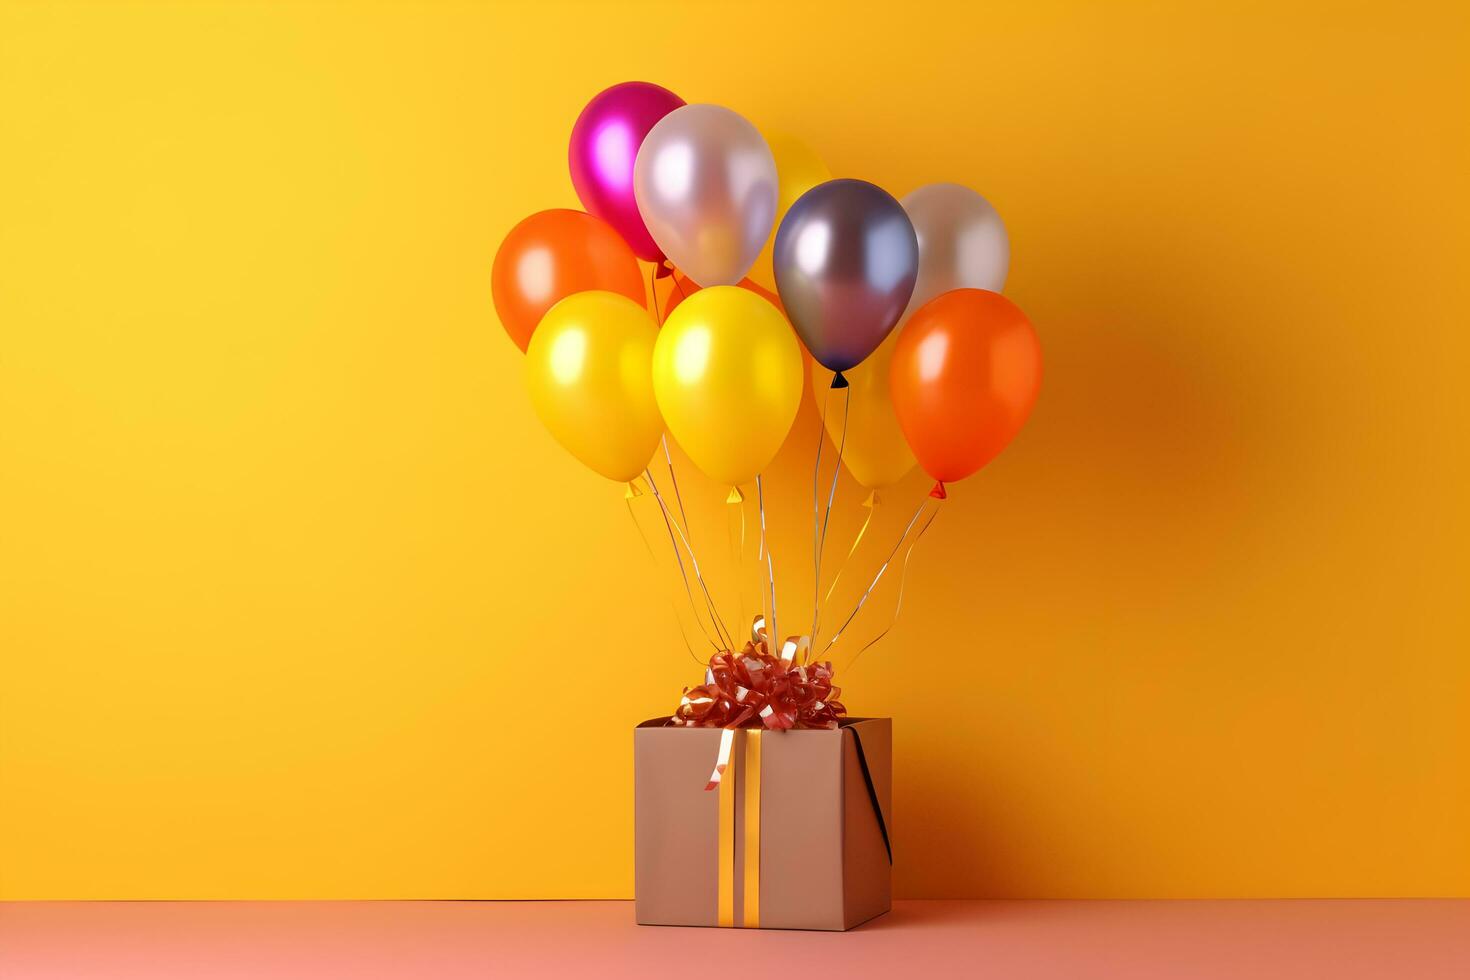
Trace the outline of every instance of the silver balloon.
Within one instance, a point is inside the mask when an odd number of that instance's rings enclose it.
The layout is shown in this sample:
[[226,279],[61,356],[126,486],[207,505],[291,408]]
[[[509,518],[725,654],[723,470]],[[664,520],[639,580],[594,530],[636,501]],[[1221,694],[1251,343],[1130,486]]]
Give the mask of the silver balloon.
[[913,225],[919,244],[919,266],[918,279],[901,322],[930,300],[946,292],[961,288],[977,288],[1000,292],[1005,283],[1009,262],[1009,245],[1007,233],[998,213],[983,197],[968,188],[952,183],[938,183],[921,187],[903,198],[901,202]]
[[643,220],[657,245],[677,268],[701,286],[736,285],[751,267],[770,234],[777,208],[778,180],[774,159],[763,137],[753,125],[733,111],[716,105],[699,104],[682,106],[662,118],[646,135],[638,152],[633,175],[635,197]]

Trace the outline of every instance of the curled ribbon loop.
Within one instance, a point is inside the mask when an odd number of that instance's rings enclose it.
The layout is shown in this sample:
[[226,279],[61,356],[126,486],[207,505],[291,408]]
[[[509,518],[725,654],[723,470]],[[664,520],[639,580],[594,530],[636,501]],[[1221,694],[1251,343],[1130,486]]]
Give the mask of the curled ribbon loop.
[[[752,628],[754,638],[738,653],[723,651],[710,657],[704,684],[685,690],[671,723],[677,726],[786,730],[796,728],[837,728],[839,719],[846,715],[846,708],[838,699],[841,689],[833,685],[831,662],[796,663],[791,655],[778,657],[771,652],[763,621],[757,619]],[[807,637],[790,637],[782,647],[793,652],[810,645]],[[718,785],[718,775],[714,775],[710,784]]]
[[719,786],[729,765],[735,732],[735,729],[726,729],[722,733],[715,767],[705,790],[713,790]]

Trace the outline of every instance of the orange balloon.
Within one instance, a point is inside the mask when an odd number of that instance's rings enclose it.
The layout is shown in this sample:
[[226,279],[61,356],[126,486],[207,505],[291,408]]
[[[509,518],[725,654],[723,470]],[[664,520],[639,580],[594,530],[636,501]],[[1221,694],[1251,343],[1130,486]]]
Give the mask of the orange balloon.
[[1042,371],[1041,350],[1035,330],[1023,312],[999,293],[977,289],[958,289],[940,295],[916,311],[902,327],[892,361],[890,379],[891,398],[901,428],[920,465],[941,484],[965,478],[987,464],[1012,440],[1026,422],[1038,394]]
[[513,227],[496,253],[492,270],[492,294],[495,308],[507,333],[524,353],[535,329],[546,312],[560,300],[575,293],[592,290],[615,292],[646,306],[646,292],[638,261],[622,237],[607,223],[592,215],[569,209],[555,209],[535,213]]

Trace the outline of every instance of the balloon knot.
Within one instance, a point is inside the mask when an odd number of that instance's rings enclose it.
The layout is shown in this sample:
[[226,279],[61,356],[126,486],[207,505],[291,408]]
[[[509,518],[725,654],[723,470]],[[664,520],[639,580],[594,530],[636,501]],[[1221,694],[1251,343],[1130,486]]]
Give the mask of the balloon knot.
[[726,501],[729,504],[735,504],[742,503],[745,499],[738,487],[732,487]]
[[657,268],[656,278],[665,278],[674,275],[674,266],[666,259],[659,261]]
[[941,500],[947,499],[947,493],[942,481],[937,481],[929,493],[929,497]]
[[849,387],[849,382],[841,371],[835,373],[830,387],[833,389],[841,389]]

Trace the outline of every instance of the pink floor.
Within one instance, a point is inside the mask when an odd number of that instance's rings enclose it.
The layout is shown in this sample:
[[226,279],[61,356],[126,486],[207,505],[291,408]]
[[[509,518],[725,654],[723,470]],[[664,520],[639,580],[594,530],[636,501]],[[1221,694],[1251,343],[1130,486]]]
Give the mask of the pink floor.
[[1470,900],[1339,900],[1331,901],[1083,902],[903,902],[892,913],[848,934],[828,934],[636,927],[628,902],[547,902],[15,903],[0,905],[0,976],[7,980],[171,978],[469,978],[533,976],[648,977],[851,977],[1142,978],[1459,978],[1470,978]]

